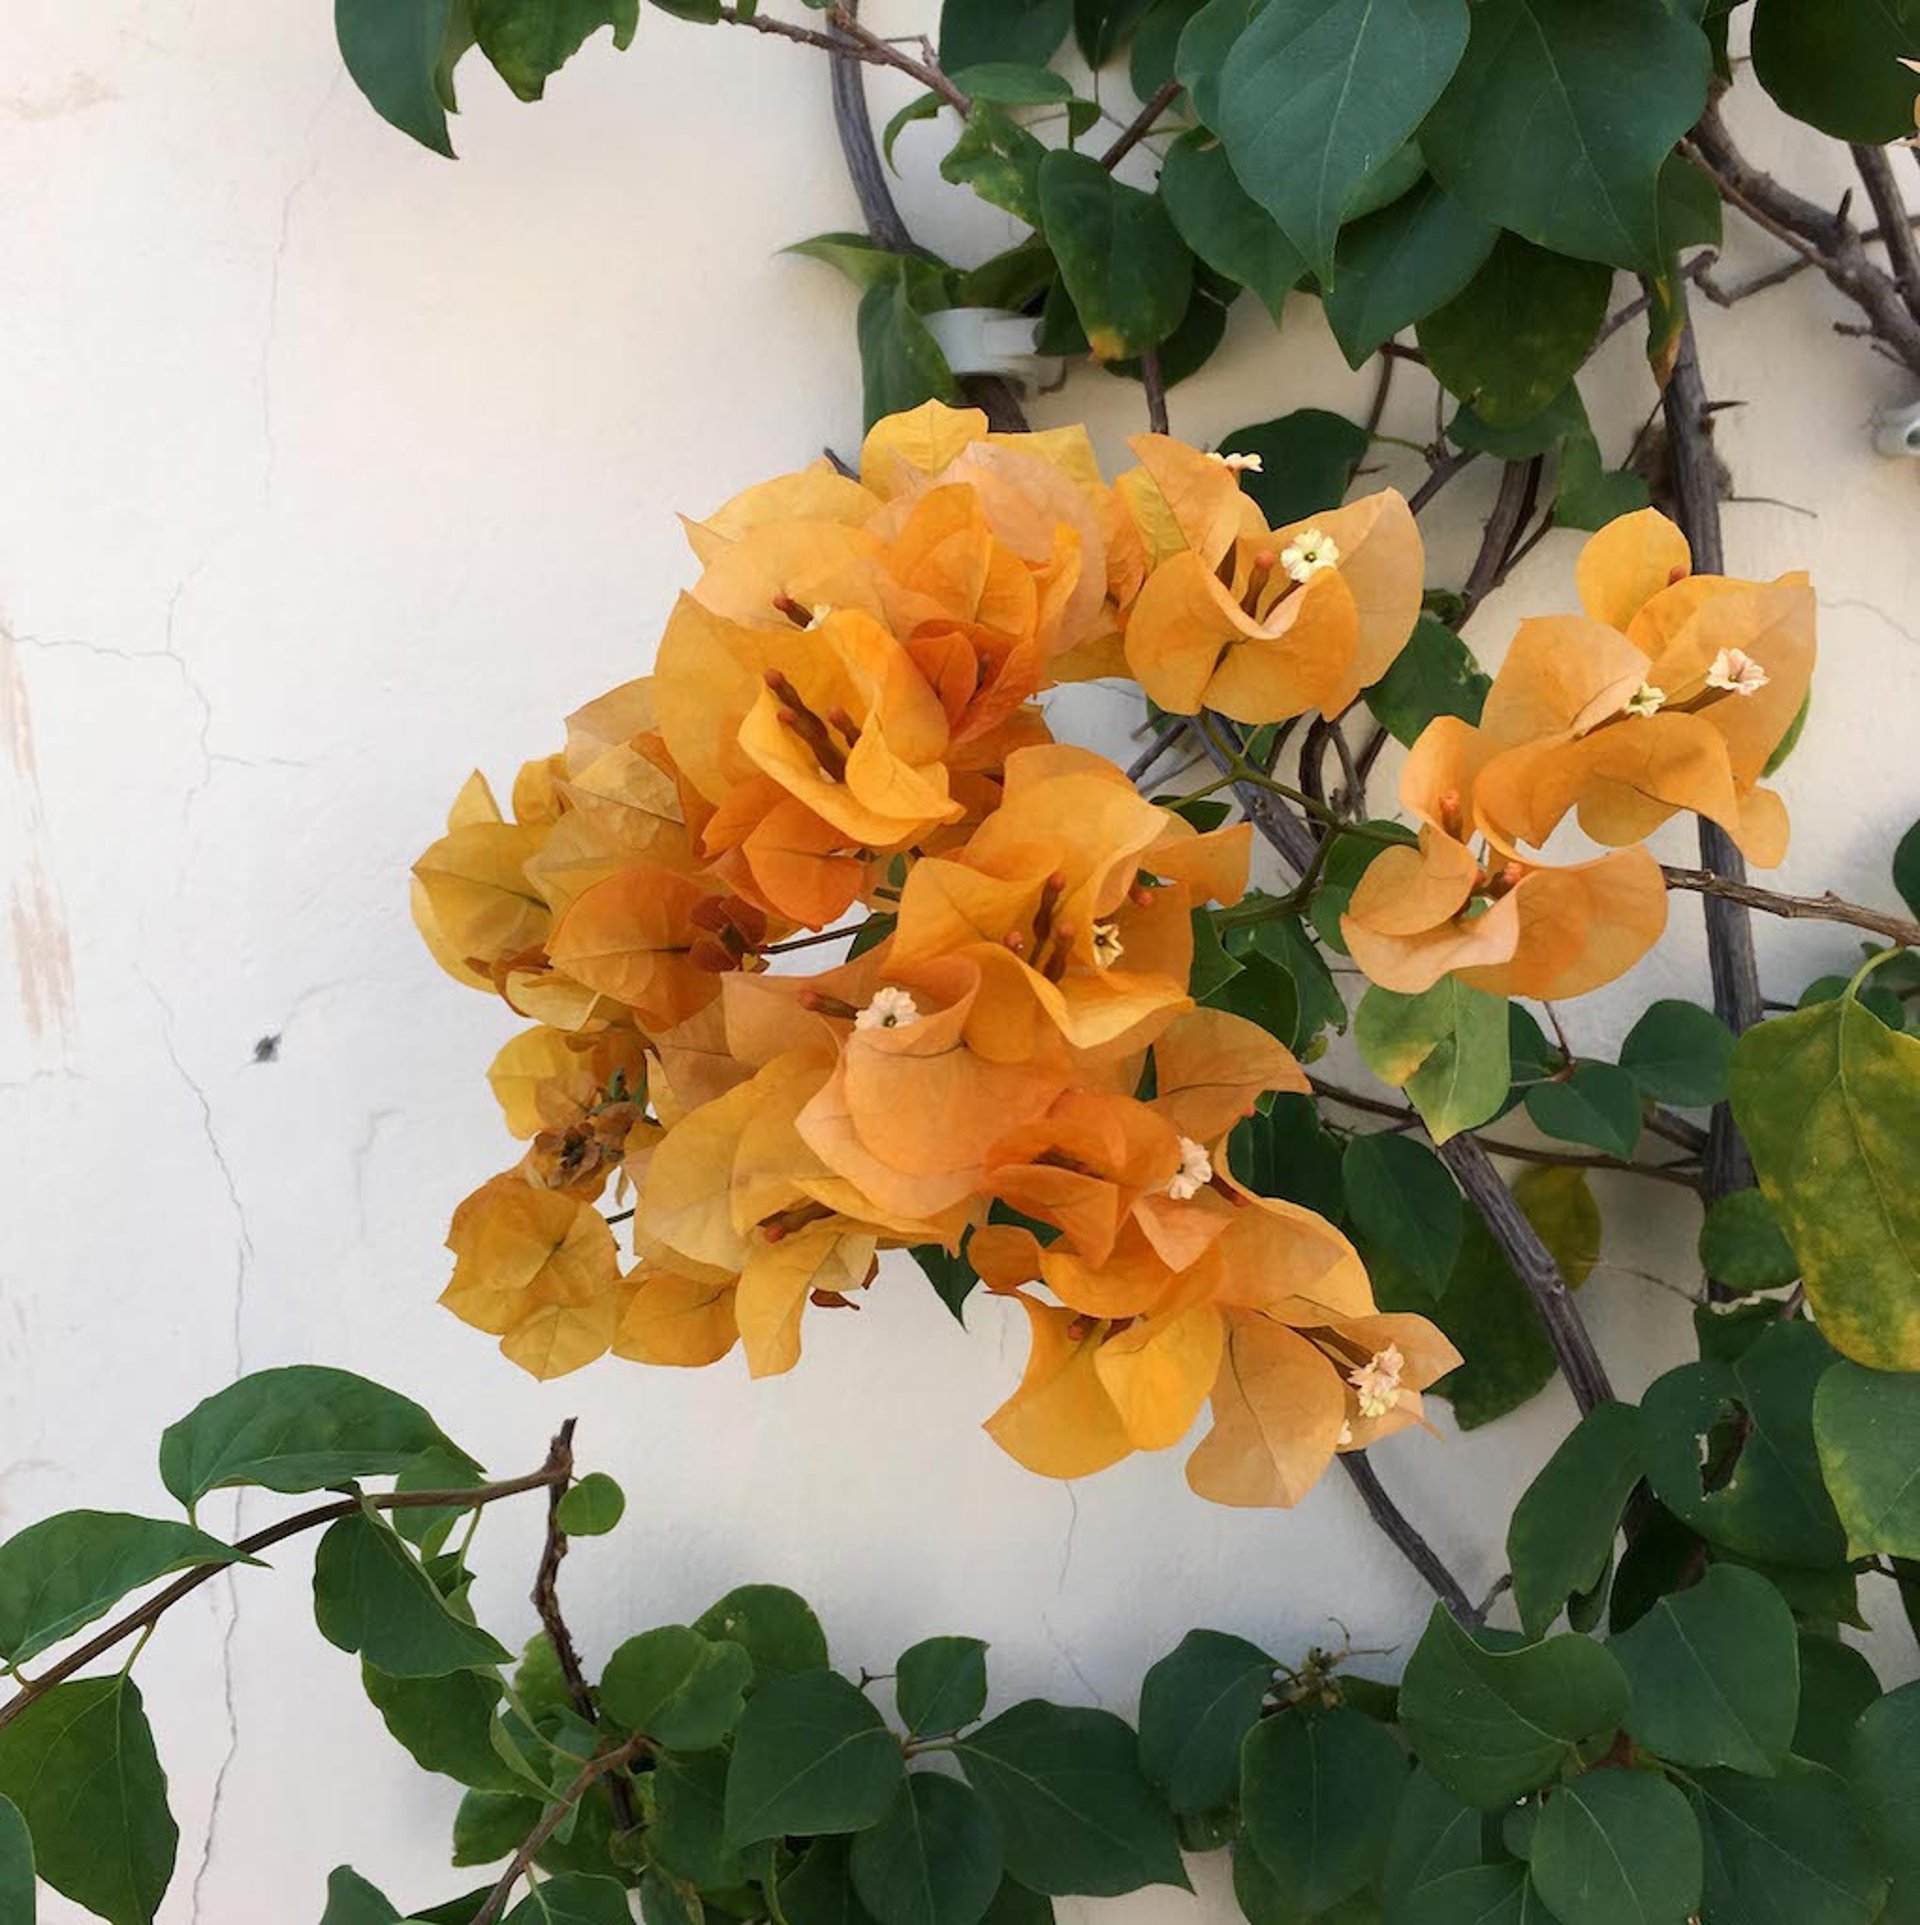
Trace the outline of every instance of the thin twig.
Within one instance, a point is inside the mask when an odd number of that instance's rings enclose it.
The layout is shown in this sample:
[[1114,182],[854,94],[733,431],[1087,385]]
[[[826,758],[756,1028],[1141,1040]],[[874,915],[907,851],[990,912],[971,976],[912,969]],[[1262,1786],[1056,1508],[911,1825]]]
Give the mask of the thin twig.
[[1409,499],[1409,509],[1416,515],[1423,511],[1456,476],[1479,457],[1476,450],[1460,450],[1442,456],[1431,463],[1428,477]]
[[1881,936],[1896,946],[1920,948],[1920,923],[1841,899],[1832,893],[1812,897],[1786,894],[1755,886],[1730,875],[1706,869],[1687,869],[1663,865],[1662,872],[1668,888],[1702,895],[1789,920],[1819,920],[1860,928]]
[[1890,157],[1884,148],[1854,144],[1851,151],[1877,217],[1895,280],[1911,312],[1920,320],[1920,251],[1903,196],[1894,178]]
[[[1644,1164],[1604,1154],[1567,1153],[1483,1136],[1479,1139],[1487,1151],[1497,1156],[1546,1165],[1636,1175],[1678,1184],[1693,1190],[1698,1187],[1698,1176],[1679,1164],[1663,1165]],[[1316,1095],[1354,1110],[1391,1119],[1398,1128],[1424,1127],[1417,1111],[1413,1107],[1365,1095],[1315,1078],[1309,1078]]]
[[[539,1489],[563,1488],[570,1473],[570,1459],[552,1452],[539,1470],[514,1479],[460,1490],[405,1491],[368,1495],[349,1495],[282,1520],[238,1541],[233,1548],[244,1556],[253,1556],[294,1536],[367,1510],[440,1509],[471,1510]],[[34,1679],[0,1709],[0,1727],[4,1727],[32,1703],[125,1640],[150,1628],[171,1608],[208,1581],[233,1569],[230,1563],[195,1565],[143,1604],[120,1618]]]
[[1530,515],[1543,469],[1541,457],[1505,463],[1501,485],[1486,526],[1480,549],[1462,591],[1463,606],[1454,626],[1460,627],[1484,598],[1502,581],[1511,565],[1514,547]]
[[471,1920],[471,1925],[496,1925],[516,1887],[568,1816],[602,1775],[622,1770],[649,1747],[645,1737],[637,1734],[621,1745],[590,1758],[554,1804],[548,1808],[517,1849],[507,1867]]
[[1425,1538],[1386,1493],[1364,1450],[1341,1452],[1339,1462],[1360,1495],[1376,1525],[1442,1601],[1453,1617],[1465,1627],[1480,1623],[1483,1613],[1477,1612],[1466,1592]]
[[[546,1534],[531,1599],[578,1714],[588,1725],[598,1725],[599,1713],[558,1597],[558,1572],[570,1544],[561,1522],[561,1505],[573,1472],[572,1442],[577,1420],[568,1418],[552,1441],[549,1462],[563,1465],[566,1479],[550,1485]],[[609,1789],[620,1830],[632,1830],[637,1820],[629,1784],[617,1777]]]
[[833,31],[822,32],[758,12],[743,14],[736,5],[721,5],[715,17],[722,21],[905,73],[964,116],[972,111],[972,101],[937,64],[917,59],[859,24],[850,8],[838,5],[826,15]]
[[1469,1132],[1453,1136],[1437,1149],[1533,1299],[1536,1311],[1582,1416],[1615,1398],[1610,1381],[1558,1264],[1494,1168],[1485,1146]]
[[1178,78],[1169,78],[1149,99],[1099,160],[1102,167],[1111,170],[1144,138],[1153,131],[1154,125],[1182,90]]
[[1181,716],[1169,717],[1126,771],[1128,783],[1138,785],[1189,729],[1189,718]]
[[1166,436],[1170,430],[1165,387],[1157,349],[1147,348],[1140,356],[1140,373],[1150,432]]

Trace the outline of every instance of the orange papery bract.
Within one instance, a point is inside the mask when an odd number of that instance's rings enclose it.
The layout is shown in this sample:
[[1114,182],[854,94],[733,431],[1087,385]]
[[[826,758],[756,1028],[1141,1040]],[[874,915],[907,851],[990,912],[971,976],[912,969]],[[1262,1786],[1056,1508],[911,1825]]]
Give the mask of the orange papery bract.
[[[1249,1190],[1229,1164],[1235,1129],[1276,1095],[1309,1092],[1301,1063],[1262,1026],[1194,1001],[1195,922],[1247,890],[1251,825],[1202,830],[1141,794],[1106,756],[1053,741],[1036,699],[1063,680],[1129,674],[1164,708],[1261,724],[1343,709],[1392,665],[1421,609],[1422,546],[1405,501],[1387,491],[1270,528],[1230,465],[1159,435],[1134,442],[1139,465],[1107,484],[1082,429],[997,435],[979,413],[930,404],[874,426],[854,478],[823,463],[749,488],[686,530],[700,570],[669,616],[654,669],[575,710],[560,750],[521,768],[506,812],[475,775],[414,872],[414,915],[436,960],[531,1021],[496,1056],[489,1078],[523,1157],[458,1207],[446,1306],[539,1376],[599,1359],[702,1368],[738,1349],[754,1377],[792,1369],[812,1319],[859,1307],[890,1250],[962,1249],[989,1294],[1019,1302],[1031,1343],[1025,1372],[985,1430],[1034,1472],[1073,1478],[1204,1431],[1187,1464],[1192,1487],[1224,1505],[1292,1505],[1336,1456],[1424,1421],[1420,1394],[1461,1360],[1426,1318],[1382,1313],[1354,1245],[1313,1210]],[[1342,925],[1355,960],[1376,983],[1419,992],[1449,974],[1497,994],[1570,996],[1627,969],[1661,932],[1666,891],[1640,838],[1681,808],[1712,815],[1762,861],[1785,846],[1785,814],[1759,780],[1803,700],[1813,652],[1808,589],[1692,578],[1684,542],[1659,516],[1633,516],[1594,537],[1579,568],[1586,613],[1525,624],[1476,724],[1444,716],[1413,747],[1401,790],[1419,842],[1381,851],[1356,885]],[[1591,861],[1549,862],[1540,847],[1568,815],[1608,848]],[[601,1209],[632,1216],[626,1259]]]

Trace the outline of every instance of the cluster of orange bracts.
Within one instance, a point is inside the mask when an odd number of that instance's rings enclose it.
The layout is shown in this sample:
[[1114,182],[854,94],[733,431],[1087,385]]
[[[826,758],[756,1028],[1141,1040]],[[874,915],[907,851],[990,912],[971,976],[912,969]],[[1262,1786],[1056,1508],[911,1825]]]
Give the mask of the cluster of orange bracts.
[[[1523,621],[1489,694],[1478,726],[1443,716],[1421,733],[1403,773],[1401,801],[1420,826],[1418,848],[1388,849],[1367,867],[1341,925],[1353,958],[1376,984],[1417,994],[1447,975],[1494,993],[1555,1000],[1612,982],[1648,951],[1666,925],[1666,884],[1642,841],[1678,812],[1692,811],[1721,825],[1751,863],[1770,868],[1784,857],[1789,825],[1779,797],[1759,784],[1806,704],[1815,651],[1815,595],[1802,574],[1766,584],[1692,574],[1688,544],[1674,524],[1650,509],[1612,522],[1585,546],[1577,576],[1585,614]],[[1606,855],[1555,866],[1537,856],[1569,814]]]
[[[756,1376],[792,1367],[807,1306],[842,1307],[873,1281],[882,1249],[962,1243],[989,1289],[1020,1300],[1033,1333],[1026,1376],[986,1427],[1019,1462],[1073,1478],[1184,1437],[1211,1398],[1213,1424],[1188,1466],[1196,1489],[1228,1504],[1291,1504],[1344,1449],[1420,1420],[1420,1391],[1459,1359],[1425,1319],[1380,1314],[1353,1247],[1320,1216],[1244,1189],[1227,1166],[1226,1137],[1265,1092],[1307,1087],[1292,1055],[1251,1022],[1192,1004],[1192,912],[1245,889],[1248,828],[1204,833],[1142,798],[1108,760],[1052,741],[1032,698],[1063,679],[1128,674],[1166,707],[1258,722],[1345,705],[1403,646],[1420,606],[1422,550],[1403,501],[1383,494],[1294,528],[1268,529],[1230,464],[1157,436],[1135,443],[1141,465],[1107,486],[1080,430],[991,436],[978,415],[931,405],[874,428],[856,481],[824,465],[752,489],[688,532],[704,572],[669,620],[653,676],[618,688],[572,717],[564,750],[521,771],[508,821],[476,776],[415,872],[415,917],[440,963],[535,1021],[498,1056],[490,1078],[526,1156],[459,1206],[446,1304],[540,1376],[615,1354],[655,1364],[706,1365],[740,1344]],[[862,907],[860,953],[811,974],[812,940]],[[633,1201],[631,1264],[597,1205],[609,1188]]]

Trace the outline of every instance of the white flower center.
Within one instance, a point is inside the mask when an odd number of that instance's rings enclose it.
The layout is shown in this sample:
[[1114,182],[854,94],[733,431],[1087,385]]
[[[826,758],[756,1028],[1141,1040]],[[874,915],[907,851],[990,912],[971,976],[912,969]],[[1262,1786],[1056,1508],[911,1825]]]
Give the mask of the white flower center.
[[1741,697],[1749,697],[1768,685],[1771,677],[1760,663],[1740,649],[1730,648],[1718,652],[1707,672],[1706,683],[1710,687],[1729,691]]
[[906,991],[895,987],[882,987],[868,1004],[857,1012],[854,1019],[855,1028],[860,1030],[897,1028],[917,1021],[921,1013],[912,995]]
[[1247,473],[1259,474],[1263,472],[1263,459],[1258,453],[1226,452],[1215,451],[1208,454],[1208,459],[1221,465],[1236,474]]
[[1093,929],[1093,955],[1096,965],[1103,969],[1110,968],[1125,952],[1115,921],[1094,922]]
[[1179,1140],[1181,1167],[1166,1185],[1166,1194],[1174,1200],[1188,1200],[1212,1182],[1215,1173],[1207,1151],[1201,1144],[1182,1135]]
[[1389,1344],[1364,1364],[1348,1373],[1347,1382],[1357,1391],[1361,1416],[1370,1419],[1382,1418],[1396,1408],[1401,1396],[1400,1381],[1406,1360],[1397,1345]]
[[808,610],[809,618],[805,626],[808,631],[819,629],[835,611],[831,605],[822,604],[813,606]]
[[1340,551],[1336,542],[1316,528],[1308,528],[1282,551],[1281,562],[1287,574],[1297,583],[1303,583],[1321,569],[1335,565],[1340,560]]
[[1665,690],[1643,681],[1626,703],[1626,712],[1639,716],[1650,717],[1660,711],[1667,699]]

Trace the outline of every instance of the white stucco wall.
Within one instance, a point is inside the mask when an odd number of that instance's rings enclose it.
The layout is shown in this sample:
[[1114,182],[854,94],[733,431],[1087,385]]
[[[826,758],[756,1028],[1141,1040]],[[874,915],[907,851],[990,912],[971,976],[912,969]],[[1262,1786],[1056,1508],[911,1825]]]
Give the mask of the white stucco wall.
[[[339,70],[326,0],[6,0],[0,34],[0,848],[13,928],[0,1009],[0,1530],[73,1504],[163,1508],[152,1457],[158,1429],[239,1370],[304,1359],[345,1364],[415,1393],[501,1474],[537,1463],[556,1420],[579,1413],[583,1461],[619,1475],[633,1502],[621,1535],[576,1548],[566,1585],[590,1657],[629,1627],[689,1615],[737,1580],[792,1582],[822,1607],[841,1659],[883,1670],[907,1640],[955,1629],[990,1637],[998,1703],[1036,1691],[1128,1709],[1140,1670],[1195,1622],[1242,1629],[1284,1655],[1320,1639],[1403,1652],[1427,1605],[1336,1476],[1290,1517],[1213,1511],[1188,1495],[1173,1453],[1064,1489],[1029,1478],[975,1428],[1015,1376],[1022,1341],[991,1304],[964,1336],[911,1274],[890,1275],[861,1316],[811,1319],[802,1369],[751,1388],[737,1362],[694,1375],[610,1365],[538,1387],[435,1307],[450,1206],[510,1154],[481,1077],[507,1013],[439,976],[407,924],[404,873],[475,762],[504,779],[578,701],[642,669],[688,562],[673,517],[859,435],[850,290],[780,245],[855,220],[813,54],[649,11],[632,53],[593,48],[528,110],[472,65],[455,166],[416,150],[373,118]],[[1886,899],[1885,852],[1920,809],[1920,467],[1871,455],[1866,420],[1914,384],[1827,325],[1842,312],[1812,276],[1703,324],[1714,391],[1754,404],[1722,418],[1722,444],[1746,497],[1727,512],[1735,568],[1813,567],[1828,611],[1815,712],[1784,782],[1798,829],[1784,884]],[[326,1869],[349,1859],[407,1904],[458,1889],[440,1865],[456,1788],[413,1771],[310,1622],[300,1549],[170,1621],[141,1664],[184,1836],[170,1925],[316,1918]],[[1570,1415],[1559,1393],[1472,1439],[1390,1445],[1380,1468],[1473,1589],[1499,1573],[1501,1521]],[[1695,1210],[1679,1193],[1629,1185],[1585,1304],[1624,1388],[1684,1355]],[[1199,440],[1309,401],[1360,412],[1371,380],[1346,371],[1307,301],[1279,337],[1242,301],[1228,353],[1173,398],[1175,428]],[[1577,1041],[1608,1048],[1650,994],[1705,994],[1696,905],[1679,902],[1661,955],[1572,1016]],[[933,178],[941,134],[917,126],[901,142],[905,205],[929,241],[985,253],[1005,224]],[[523,1622],[536,1520],[500,1509],[481,1533],[485,1608]],[[1088,417],[1112,461],[1138,422],[1138,389],[1086,372],[1034,409],[1042,422]],[[1853,952],[1843,931],[1776,924],[1762,930],[1768,990],[1782,997]],[[1573,538],[1554,538],[1474,626],[1489,655],[1515,614],[1565,603]],[[1632,329],[1609,347],[1595,412],[1615,457],[1652,400]],[[1232,1914],[1212,1873],[1196,1902],[1163,1891],[1062,1916],[1181,1923]],[[1838,195],[1835,160],[1760,110],[1747,121],[1763,156]],[[1470,479],[1432,536],[1435,580],[1458,579],[1489,476]],[[1388,427],[1421,437],[1432,405],[1404,378]],[[1775,257],[1739,233],[1734,271]]]

